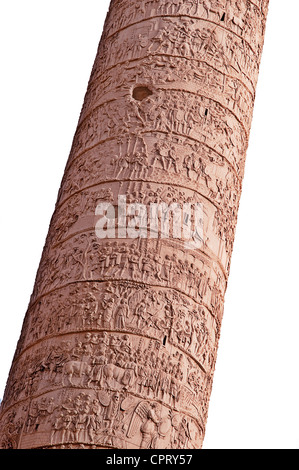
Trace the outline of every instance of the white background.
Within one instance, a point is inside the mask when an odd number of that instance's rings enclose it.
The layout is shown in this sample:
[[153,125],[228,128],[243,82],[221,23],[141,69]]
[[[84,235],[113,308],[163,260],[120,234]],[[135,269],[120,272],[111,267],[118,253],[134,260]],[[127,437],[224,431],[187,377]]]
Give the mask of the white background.
[[[299,95],[298,78],[298,36],[299,0],[270,0],[270,9],[257,95],[230,277],[205,442],[204,449],[256,449],[299,448],[299,389],[298,366],[299,351],[298,334],[299,326],[298,287],[298,189],[299,159],[297,139],[299,131],[298,120]],[[0,0],[1,84],[0,90],[1,168],[1,242],[0,393],[2,397],[11,363],[33,286],[43,246],[78,119],[110,0]]]

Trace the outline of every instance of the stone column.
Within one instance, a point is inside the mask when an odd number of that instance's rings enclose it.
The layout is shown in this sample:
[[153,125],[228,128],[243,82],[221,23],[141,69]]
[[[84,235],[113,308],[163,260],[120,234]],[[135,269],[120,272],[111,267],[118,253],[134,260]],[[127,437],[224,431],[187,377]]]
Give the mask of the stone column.
[[[268,0],[113,0],[109,10],[69,158],[66,167],[30,302],[8,380],[1,408],[0,448],[60,448],[199,449],[203,444],[231,257],[267,14]],[[160,205],[162,219],[174,224],[178,214],[170,209],[185,207],[179,227],[185,229],[191,219],[191,238],[176,235],[170,226],[169,236],[158,226],[153,229],[149,214],[155,203]],[[195,218],[195,207],[202,209],[200,220]],[[99,235],[107,229],[106,238]]]

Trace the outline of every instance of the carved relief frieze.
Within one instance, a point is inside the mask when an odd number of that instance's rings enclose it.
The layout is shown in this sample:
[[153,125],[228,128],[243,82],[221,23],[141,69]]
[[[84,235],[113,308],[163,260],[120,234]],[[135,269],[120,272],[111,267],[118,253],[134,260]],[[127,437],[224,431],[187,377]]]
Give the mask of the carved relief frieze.
[[115,35],[118,31],[140,22],[149,16],[159,18],[184,16],[195,20],[203,20],[211,25],[217,25],[241,37],[249,43],[252,48],[260,53],[259,46],[261,37],[263,36],[266,22],[264,9],[260,2],[249,1],[247,2],[232,0],[227,1],[225,6],[220,2],[216,0],[178,0],[170,2],[167,1],[162,3],[156,0],[138,1],[138,6],[134,5],[127,5],[125,1],[116,2],[117,6],[117,15],[108,16],[106,23],[106,39],[111,36]]

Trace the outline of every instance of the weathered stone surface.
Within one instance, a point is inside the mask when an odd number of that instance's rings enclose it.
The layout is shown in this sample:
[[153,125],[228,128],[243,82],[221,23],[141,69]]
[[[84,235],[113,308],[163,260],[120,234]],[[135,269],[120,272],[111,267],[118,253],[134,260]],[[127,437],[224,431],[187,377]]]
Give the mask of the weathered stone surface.
[[[203,442],[220,332],[225,292],[228,279],[246,155],[265,29],[268,0],[139,0],[113,0],[109,11],[49,231],[33,291],[1,406],[0,448],[138,448],[199,449]],[[124,237],[116,230],[114,238],[100,239],[96,233],[98,203],[106,203],[117,209],[120,195],[126,196],[128,202],[150,208],[151,204],[200,204],[202,208],[203,229],[200,247],[189,247],[172,233],[167,237]]]

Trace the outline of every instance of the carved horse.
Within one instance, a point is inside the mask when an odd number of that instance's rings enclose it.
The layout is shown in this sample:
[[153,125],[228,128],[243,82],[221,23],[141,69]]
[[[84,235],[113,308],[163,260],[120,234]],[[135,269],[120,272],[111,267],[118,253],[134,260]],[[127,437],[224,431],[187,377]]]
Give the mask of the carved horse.
[[136,370],[133,368],[124,368],[117,366],[113,364],[108,364],[103,367],[103,374],[102,378],[104,385],[105,383],[108,387],[117,388],[127,388],[132,386],[135,382],[137,378]]
[[84,384],[84,379],[86,375],[88,379],[87,385],[89,385],[91,378],[92,367],[87,363],[86,362],[74,361],[69,361],[64,364],[63,369],[63,385],[65,385],[64,381],[64,377],[67,376],[70,385],[74,385],[74,384],[72,380],[73,376],[76,376],[80,378],[80,385],[83,386]]

